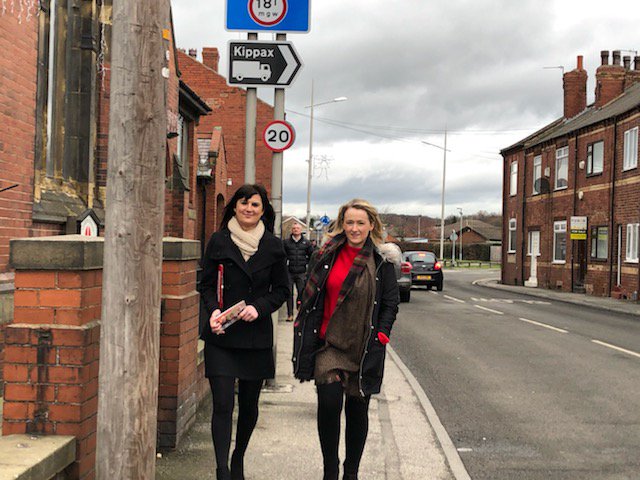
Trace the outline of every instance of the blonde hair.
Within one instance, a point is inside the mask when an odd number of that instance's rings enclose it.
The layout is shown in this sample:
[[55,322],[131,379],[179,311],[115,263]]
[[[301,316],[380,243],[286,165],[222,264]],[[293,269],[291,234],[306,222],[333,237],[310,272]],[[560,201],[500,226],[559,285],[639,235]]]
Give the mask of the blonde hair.
[[374,245],[378,246],[384,243],[382,235],[383,231],[383,226],[379,215],[377,209],[366,200],[357,198],[349,201],[341,206],[337,217],[329,226],[326,236],[329,238],[333,238],[344,232],[343,224],[346,211],[350,208],[366,211],[369,220],[373,226],[373,230],[369,233],[374,244]]

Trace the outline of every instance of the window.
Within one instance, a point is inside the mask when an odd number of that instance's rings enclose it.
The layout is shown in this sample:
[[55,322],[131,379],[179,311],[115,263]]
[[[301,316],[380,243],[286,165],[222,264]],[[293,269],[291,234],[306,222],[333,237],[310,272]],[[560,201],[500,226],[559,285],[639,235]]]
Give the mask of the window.
[[567,188],[568,184],[568,147],[564,147],[556,150],[556,158],[555,181],[555,189],[563,189]]
[[542,165],[542,156],[535,156],[533,162],[533,183],[532,194],[536,195],[541,193]]
[[595,143],[589,144],[587,147],[587,175],[594,175],[599,174],[603,172],[604,143],[603,140]]
[[516,219],[510,219],[509,222],[509,226],[508,249],[508,253],[515,253],[516,251]]
[[592,227],[591,230],[591,257],[595,259],[604,260],[608,259],[608,227]]
[[510,195],[514,197],[517,193],[518,166],[519,165],[515,161],[511,163],[510,168]]
[[638,248],[639,228],[640,224],[636,223],[627,225],[626,250],[626,262],[638,262]]
[[540,247],[539,240],[540,232],[537,230],[533,231],[529,231],[528,238],[528,245],[527,256],[540,256]]
[[554,229],[553,252],[553,263],[566,263],[566,249],[567,237],[566,233],[567,229],[567,224],[566,220],[564,221],[558,221],[554,222]]
[[636,127],[631,129],[624,132],[624,153],[623,170],[627,170],[632,169],[637,167],[638,159],[638,132],[640,128]]

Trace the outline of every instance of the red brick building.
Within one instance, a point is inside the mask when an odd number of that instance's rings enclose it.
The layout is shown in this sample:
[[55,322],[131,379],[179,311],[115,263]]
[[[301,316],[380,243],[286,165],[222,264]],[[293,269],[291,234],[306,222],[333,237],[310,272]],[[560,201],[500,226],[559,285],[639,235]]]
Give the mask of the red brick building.
[[[203,62],[199,62],[196,58],[197,50],[191,49],[188,54],[181,51],[178,52],[178,60],[181,76],[212,109],[211,115],[202,118],[198,129],[200,138],[208,138],[216,127],[221,127],[227,154],[228,175],[231,192],[244,183],[245,129],[246,101],[246,89],[227,85],[227,79],[218,72],[219,56],[218,48],[204,47],[202,53]],[[274,108],[258,98],[257,112],[256,157],[256,182],[262,184],[270,191],[271,185],[271,168],[272,152],[264,145],[261,134],[269,122],[274,121]]]
[[530,136],[503,150],[503,231],[502,282],[506,284],[535,286],[597,295],[636,298],[640,289],[640,271],[638,262],[640,211],[640,174],[638,168],[638,143],[640,123],[640,56],[621,58],[620,51],[614,51],[610,60],[609,51],[602,51],[601,64],[596,71],[595,103],[587,106],[586,97],[587,73],[584,69],[582,57],[578,57],[577,68],[564,74],[564,115]]

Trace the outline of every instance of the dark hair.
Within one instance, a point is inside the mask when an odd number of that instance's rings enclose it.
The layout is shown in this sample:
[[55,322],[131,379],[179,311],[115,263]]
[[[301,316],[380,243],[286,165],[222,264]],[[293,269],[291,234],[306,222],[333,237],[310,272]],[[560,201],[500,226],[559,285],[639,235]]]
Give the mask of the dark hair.
[[220,225],[220,229],[223,229],[227,227],[230,220],[235,214],[235,207],[238,201],[242,199],[247,200],[256,194],[260,196],[263,206],[263,214],[261,218],[266,228],[269,232],[273,232],[275,221],[275,212],[268,198],[266,190],[262,185],[256,184],[246,184],[239,187],[227,204],[224,209],[223,217]]

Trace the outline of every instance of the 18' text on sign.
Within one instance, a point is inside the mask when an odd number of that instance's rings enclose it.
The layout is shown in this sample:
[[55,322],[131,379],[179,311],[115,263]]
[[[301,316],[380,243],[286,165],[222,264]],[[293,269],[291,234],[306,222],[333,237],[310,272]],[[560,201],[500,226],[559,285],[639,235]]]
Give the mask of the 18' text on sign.
[[248,10],[251,17],[254,21],[260,25],[267,26],[273,26],[278,24],[285,18],[287,11],[287,0],[248,0]]
[[263,133],[263,140],[267,147],[274,152],[281,152],[289,148],[293,145],[295,138],[295,132],[293,126],[288,122],[276,120],[268,124]]

